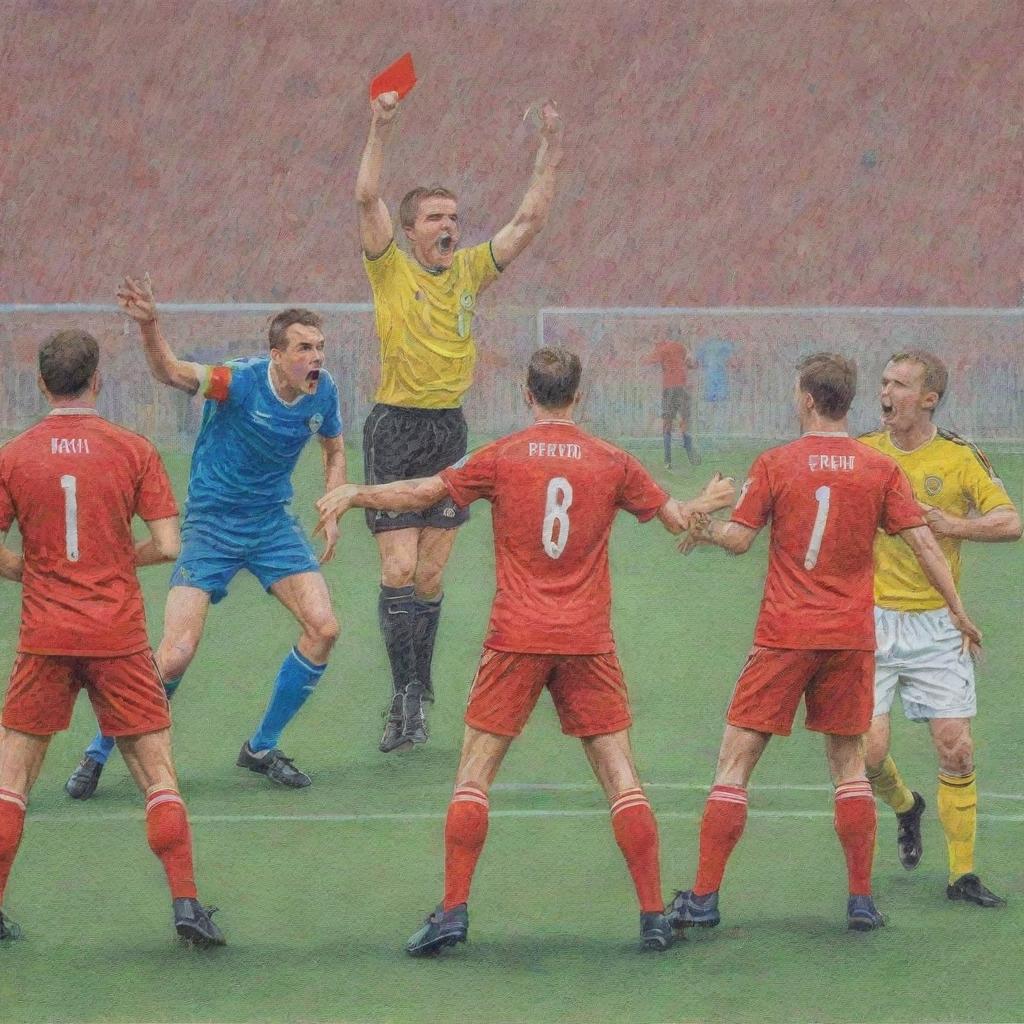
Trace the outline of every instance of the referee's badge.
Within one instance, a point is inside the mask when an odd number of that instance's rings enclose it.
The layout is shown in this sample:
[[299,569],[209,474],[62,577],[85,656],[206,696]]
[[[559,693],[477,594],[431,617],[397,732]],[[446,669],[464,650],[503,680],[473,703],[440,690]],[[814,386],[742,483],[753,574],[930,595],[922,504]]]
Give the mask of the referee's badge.
[[323,414],[317,413],[310,417],[307,421],[307,425],[311,433],[317,433],[322,424],[324,419]]
[[942,489],[943,485],[943,481],[940,477],[933,475],[929,475],[924,478],[924,487],[927,494],[933,497],[937,495]]

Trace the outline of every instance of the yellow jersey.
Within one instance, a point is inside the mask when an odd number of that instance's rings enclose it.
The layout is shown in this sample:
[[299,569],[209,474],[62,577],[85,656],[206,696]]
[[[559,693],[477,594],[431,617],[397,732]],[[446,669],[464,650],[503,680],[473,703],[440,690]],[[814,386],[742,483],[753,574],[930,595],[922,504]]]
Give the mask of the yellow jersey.
[[[904,451],[894,445],[887,432],[875,432],[859,437],[861,442],[895,459],[909,478],[915,496],[920,502],[959,517],[965,517],[972,512],[982,514],[1013,503],[984,454],[974,445],[949,431],[939,430],[931,440],[912,451]],[[879,532],[874,547],[874,599],[877,606],[900,611],[926,611],[944,607],[945,601],[929,583],[910,548],[897,534],[892,536]],[[960,540],[942,537],[937,540],[949,564],[954,580],[959,583],[961,565]]]
[[432,273],[399,248],[393,239],[383,253],[376,259],[362,258],[373,292],[376,326],[381,346],[381,381],[374,401],[397,406],[430,409],[455,408],[461,406],[462,396],[472,382],[476,355],[472,326],[478,292],[500,274],[489,242],[456,252],[451,267],[439,273]]

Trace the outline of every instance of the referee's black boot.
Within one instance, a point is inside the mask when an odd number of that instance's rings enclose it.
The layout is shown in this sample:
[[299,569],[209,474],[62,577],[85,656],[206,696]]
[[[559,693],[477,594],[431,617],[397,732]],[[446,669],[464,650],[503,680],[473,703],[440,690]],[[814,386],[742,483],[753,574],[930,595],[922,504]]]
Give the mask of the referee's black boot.
[[424,689],[417,681],[408,686],[403,698],[403,714],[404,720],[403,739],[411,745],[419,745],[428,741],[428,735],[426,717],[426,710],[427,704],[424,698]]
[[405,736],[404,696],[403,692],[396,692],[388,710],[385,714],[385,728],[379,746],[381,752],[387,753],[410,749],[413,741]]

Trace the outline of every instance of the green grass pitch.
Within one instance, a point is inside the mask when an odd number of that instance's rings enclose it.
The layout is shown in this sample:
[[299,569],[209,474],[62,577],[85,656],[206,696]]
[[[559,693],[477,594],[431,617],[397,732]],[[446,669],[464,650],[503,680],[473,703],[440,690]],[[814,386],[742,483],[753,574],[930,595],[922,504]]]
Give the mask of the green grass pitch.
[[[1011,905],[997,912],[945,900],[945,850],[934,808],[935,765],[925,729],[894,716],[894,751],[908,781],[928,798],[923,864],[911,874],[897,865],[892,816],[882,807],[874,886],[889,927],[869,935],[845,932],[845,875],[835,834],[821,740],[803,732],[772,743],[752,783],[750,821],[722,887],[723,926],[696,934],[661,956],[637,951],[638,918],[631,884],[610,830],[605,803],[577,742],[561,736],[546,696],[508,759],[493,795],[490,833],[472,894],[470,942],[435,961],[410,961],[401,946],[442,893],[442,824],[458,756],[462,710],[494,591],[489,512],[479,504],[451,559],[435,674],[439,696],[426,749],[390,758],[376,752],[388,683],[376,622],[376,551],[358,513],[345,518],[339,559],[326,570],[344,632],[319,690],[286,734],[284,747],[315,780],[306,792],[283,791],[233,765],[239,748],[262,712],[275,671],[296,634],[287,614],[248,577],[238,577],[227,600],[211,611],[205,639],[175,702],[175,751],[184,794],[192,814],[200,895],[220,907],[229,947],[201,954],[175,944],[163,875],[145,843],[141,801],[119,760],[112,761],[92,802],[73,804],[61,787],[94,728],[84,697],[69,732],[56,738],[32,798],[25,838],[8,887],[6,909],[25,928],[26,940],[0,948],[0,1021],[506,1022],[1018,1021],[1024,1019],[1018,946],[1024,923],[1024,791],[1019,756],[1024,546],[969,546],[963,587],[969,609],[987,635],[976,733],[980,802],[978,870]],[[613,539],[615,628],[634,704],[636,757],[660,822],[665,892],[690,884],[695,866],[698,818],[713,771],[724,709],[749,644],[763,576],[765,543],[740,560],[707,550],[683,560],[662,528],[620,516]],[[710,449],[702,467],[656,472],[677,496],[689,496],[714,468],[741,476],[754,452],[748,447]],[[0,608],[0,672],[13,660],[18,616],[18,590],[7,584]],[[298,508],[309,525],[321,475],[312,451],[296,472]],[[168,567],[143,571],[152,637],[158,639]],[[1024,457],[994,452],[1013,497],[1020,503]],[[187,459],[168,456],[179,495],[184,493]],[[654,443],[639,450],[649,465],[661,467]]]

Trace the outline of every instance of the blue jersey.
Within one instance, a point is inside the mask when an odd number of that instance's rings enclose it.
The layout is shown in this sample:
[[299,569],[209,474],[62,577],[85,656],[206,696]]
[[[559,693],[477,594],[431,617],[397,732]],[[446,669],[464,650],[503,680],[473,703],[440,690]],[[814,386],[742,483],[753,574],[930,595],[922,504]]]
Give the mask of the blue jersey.
[[321,370],[316,394],[300,396],[288,404],[277,395],[270,380],[270,358],[259,357],[233,360],[212,369],[203,392],[206,402],[192,458],[186,512],[189,517],[214,515],[248,519],[256,518],[289,502],[292,496],[291,474],[307,441],[316,434],[334,438],[343,433],[337,387],[327,370]]

